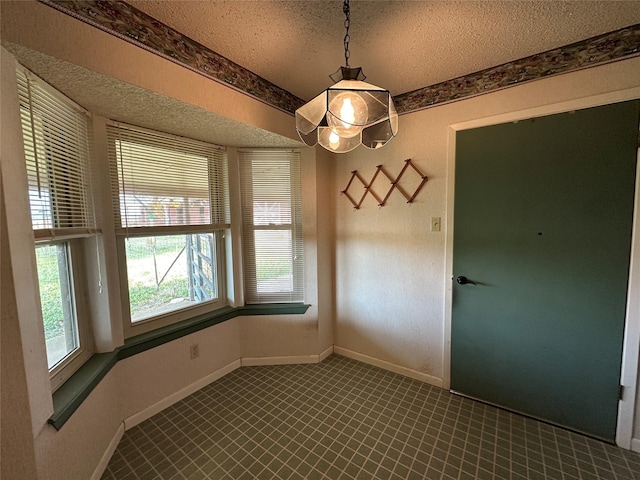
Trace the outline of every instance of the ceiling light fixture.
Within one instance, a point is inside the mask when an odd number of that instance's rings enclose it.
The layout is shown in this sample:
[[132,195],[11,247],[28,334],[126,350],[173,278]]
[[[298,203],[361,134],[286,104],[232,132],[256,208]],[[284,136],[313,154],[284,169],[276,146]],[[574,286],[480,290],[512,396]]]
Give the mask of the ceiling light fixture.
[[398,116],[389,91],[364,82],[365,76],[360,67],[350,68],[349,63],[349,43],[350,11],[349,0],[344,0],[343,9],[345,16],[344,24],[346,32],[344,37],[345,65],[329,77],[336,83],[295,111],[297,132],[304,143],[309,146],[319,144],[326,149],[335,153],[347,153],[361,144],[370,149],[380,148],[390,141],[398,132]]

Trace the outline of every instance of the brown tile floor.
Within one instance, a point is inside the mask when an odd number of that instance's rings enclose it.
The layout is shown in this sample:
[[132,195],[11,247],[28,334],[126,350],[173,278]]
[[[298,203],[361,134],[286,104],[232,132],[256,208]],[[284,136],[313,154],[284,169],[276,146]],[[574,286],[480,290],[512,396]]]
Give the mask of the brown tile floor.
[[333,355],[320,364],[240,368],[126,432],[103,475],[102,480],[165,479],[456,479],[640,479],[640,455],[599,441],[451,394],[444,390],[347,358]]

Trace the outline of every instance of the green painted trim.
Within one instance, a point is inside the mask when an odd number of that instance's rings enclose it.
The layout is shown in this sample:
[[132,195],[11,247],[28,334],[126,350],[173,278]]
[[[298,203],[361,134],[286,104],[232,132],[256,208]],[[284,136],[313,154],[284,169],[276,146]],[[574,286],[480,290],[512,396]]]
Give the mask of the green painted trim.
[[54,414],[49,418],[48,422],[59,430],[70,417],[117,362],[117,350],[107,353],[95,354],[59,388],[54,392],[53,397]]
[[47,421],[58,431],[118,361],[212,326],[239,316],[301,314],[305,313],[311,305],[300,303],[278,303],[274,304],[248,305],[236,308],[227,307],[180,322],[127,339],[124,345],[111,352],[95,354],[57,390],[53,394],[54,413]]
[[132,337],[126,340],[124,346],[120,347],[118,358],[123,359],[177,339],[187,335],[220,323],[238,316],[236,310],[239,310],[231,307],[225,307],[213,312],[197,316],[187,320]]
[[297,314],[304,314],[310,306],[310,305],[299,303],[275,303],[271,304],[260,304],[246,305],[242,308],[243,312],[239,315],[274,315]]

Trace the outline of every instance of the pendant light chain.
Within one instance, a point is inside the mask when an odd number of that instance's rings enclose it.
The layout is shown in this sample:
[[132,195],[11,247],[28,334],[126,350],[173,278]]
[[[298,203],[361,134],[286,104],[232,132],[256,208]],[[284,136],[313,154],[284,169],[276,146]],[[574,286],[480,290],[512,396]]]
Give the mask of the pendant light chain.
[[344,0],[343,11],[345,15],[345,19],[344,24],[346,32],[343,40],[345,52],[345,66],[349,68],[349,59],[350,55],[349,48],[350,37],[349,33],[350,23],[350,9],[349,0]]

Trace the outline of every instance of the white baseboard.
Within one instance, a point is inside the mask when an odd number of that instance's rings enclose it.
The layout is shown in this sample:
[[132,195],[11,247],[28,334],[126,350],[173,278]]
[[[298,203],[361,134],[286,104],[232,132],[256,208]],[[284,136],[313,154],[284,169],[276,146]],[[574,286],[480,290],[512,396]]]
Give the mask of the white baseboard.
[[114,436],[109,443],[109,444],[100,461],[92,475],[90,480],[100,480],[106,469],[110,460],[125,432],[125,427],[124,423],[121,423],[116,432]]
[[319,363],[319,355],[301,355],[299,356],[281,356],[259,357],[243,357],[241,360],[241,366],[257,366],[280,365],[300,364]]
[[636,438],[633,438],[631,441],[631,449],[632,451],[640,453],[640,439]]
[[327,349],[320,353],[319,358],[319,362],[321,362],[323,361],[332,354],[334,353],[333,345],[327,348]]
[[335,346],[333,348],[334,353],[385,369],[386,370],[424,382],[434,386],[442,388],[443,386],[443,379],[433,376],[411,369],[388,362],[360,353],[346,349],[346,348]]
[[243,357],[241,360],[241,366],[259,366],[280,365],[305,364],[320,363],[333,353],[333,347],[332,345],[318,355],[279,356],[259,357]]
[[241,360],[236,360],[191,384],[179,390],[158,402],[131,416],[124,420],[125,430],[128,430],[161,411],[166,408],[183,399],[207,385],[221,378],[241,366]]
[[160,401],[124,420],[125,430],[128,430],[173,404],[220,378],[241,366],[256,366],[275,365],[319,363],[333,353],[333,345],[318,355],[288,356],[256,357],[248,357],[237,360],[221,368],[186,387],[172,394]]

